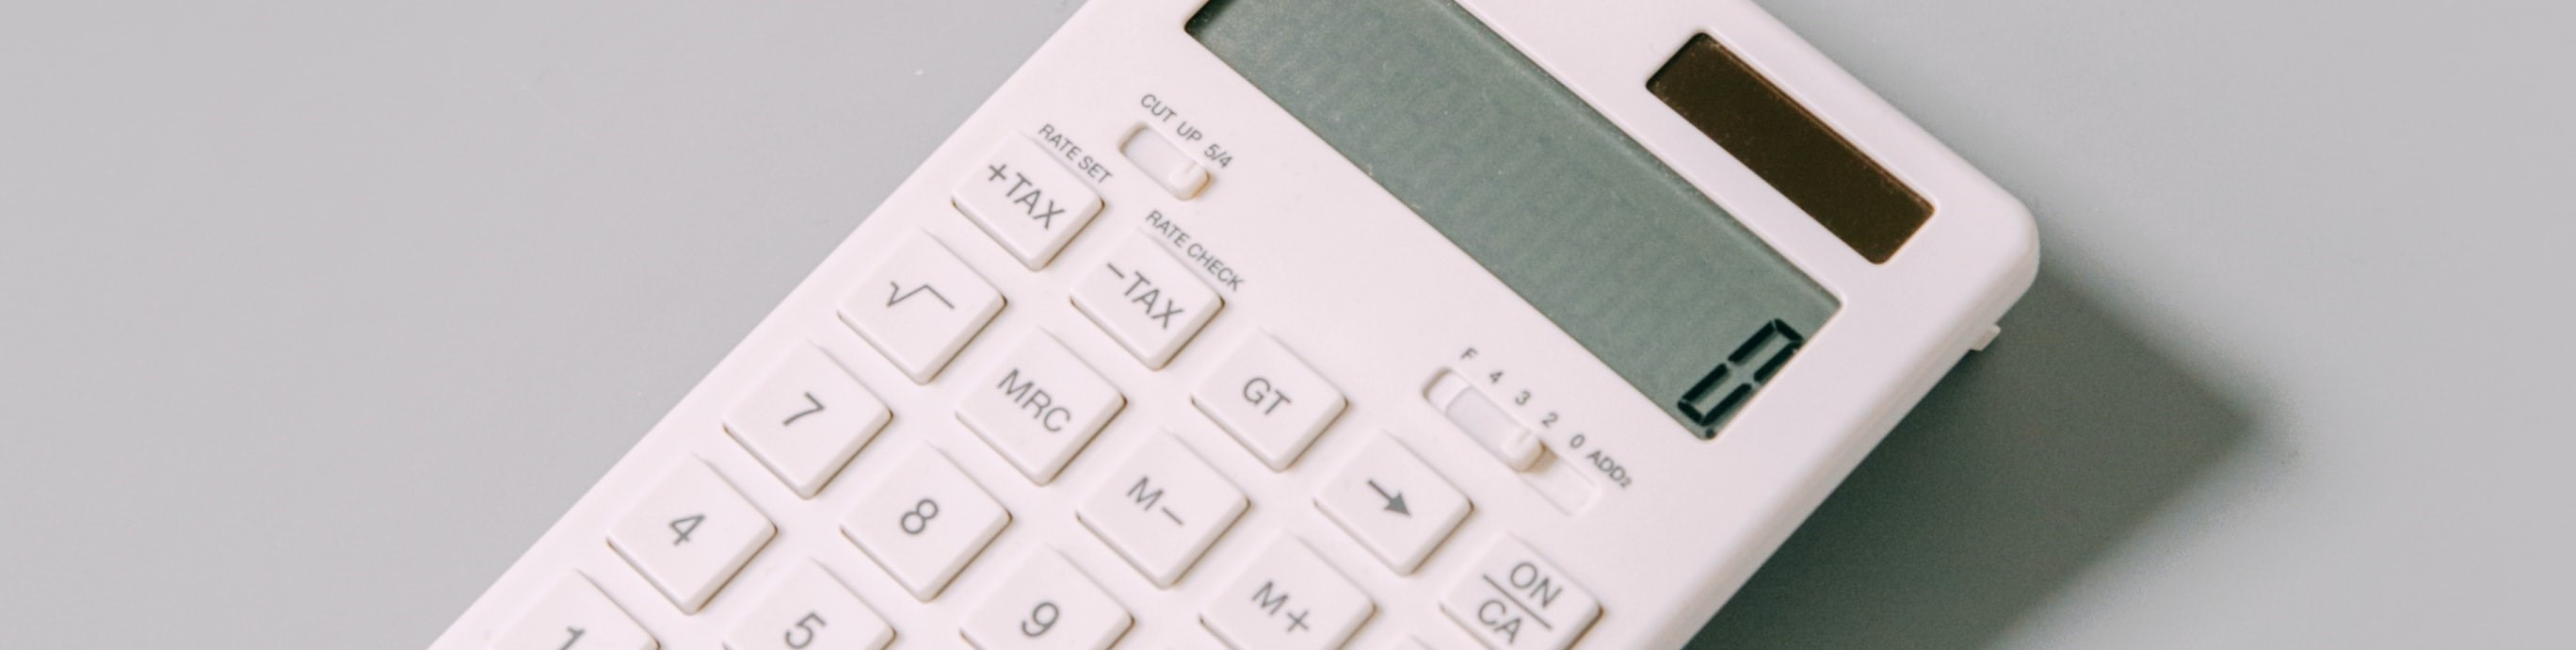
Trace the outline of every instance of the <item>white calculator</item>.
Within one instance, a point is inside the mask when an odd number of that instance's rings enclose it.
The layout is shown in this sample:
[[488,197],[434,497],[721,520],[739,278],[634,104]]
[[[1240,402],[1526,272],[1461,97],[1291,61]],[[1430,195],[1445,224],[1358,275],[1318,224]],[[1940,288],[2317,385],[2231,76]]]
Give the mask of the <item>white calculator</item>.
[[431,647],[437,650],[846,650],[968,648],[987,650],[1671,649],[1682,646],[1890,428],[1964,353],[1984,345],[2034,275],[2037,245],[2028,213],[2004,192],[1746,0],[1097,0],[1082,9]]

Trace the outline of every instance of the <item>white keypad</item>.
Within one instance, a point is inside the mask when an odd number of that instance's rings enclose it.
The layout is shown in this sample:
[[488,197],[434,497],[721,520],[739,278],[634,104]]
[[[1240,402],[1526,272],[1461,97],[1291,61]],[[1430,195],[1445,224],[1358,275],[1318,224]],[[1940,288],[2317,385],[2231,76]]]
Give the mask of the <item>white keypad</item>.
[[724,417],[724,429],[801,497],[812,498],[844,465],[885,426],[892,416],[887,406],[816,346],[800,343],[772,363],[764,378],[730,407]]
[[839,316],[916,383],[928,383],[1003,308],[1005,301],[1001,294],[938,241],[918,232],[909,235],[840,301]]
[[753,610],[731,628],[723,641],[727,650],[880,650],[893,640],[894,630],[881,616],[818,565],[808,560],[789,570],[785,580],[770,590]]
[[609,529],[608,543],[684,612],[697,612],[735,573],[775,535],[775,525],[708,466],[692,458],[676,465]]
[[1398,574],[1410,574],[1453,532],[1469,513],[1472,505],[1464,495],[1393,438],[1379,434],[1325,483],[1315,500],[1316,505]]
[[1160,369],[1193,337],[1223,305],[1222,297],[1152,241],[1133,235],[1075,284],[1071,301],[1149,368]]
[[1118,390],[1055,339],[1044,332],[1032,332],[1024,336],[969,392],[958,408],[958,418],[1037,484],[1048,484],[1126,403]]
[[1220,365],[1193,391],[1192,402],[1274,470],[1285,470],[1306,450],[1347,405],[1343,394],[1272,337],[1255,333],[1231,351]]
[[[1105,210],[1105,201],[1189,200],[1208,186],[1211,171],[1162,132],[1132,127],[1117,147],[1146,179],[1096,187],[1050,146],[1014,133],[956,173],[951,204],[1023,267],[1015,268],[936,208],[858,245],[875,253],[833,302],[833,312],[873,353],[814,322],[790,325],[788,339],[746,346],[772,355],[751,372],[721,374],[741,386],[718,416],[728,444],[708,432],[675,463],[607,522],[606,543],[640,578],[568,572],[490,641],[496,650],[660,650],[652,634],[734,650],[1073,650],[1221,648],[1232,650],[1431,650],[1436,642],[1474,645],[1415,620],[1389,620],[1359,639],[1380,609],[1361,577],[1406,616],[1449,617],[1490,650],[1567,650],[1603,615],[1600,602],[1521,541],[1506,535],[1481,548],[1444,551],[1478,505],[1394,435],[1363,430],[1364,440],[1313,449],[1353,408],[1355,398],[1302,357],[1333,341],[1274,336],[1258,321],[1224,328],[1182,375],[1137,372],[1108,341],[1152,372],[1171,366],[1225,308],[1236,278],[1209,256],[1206,269],[1149,232],[1118,229],[1047,270]],[[1512,470],[1546,466],[1538,434],[1476,377],[1446,371],[1419,396]],[[1385,573],[1318,526],[1304,499],[1391,573]],[[1059,294],[1109,341],[1047,310]],[[814,544],[834,526],[869,562]],[[1040,308],[1009,320],[998,317],[1014,297]],[[631,609],[662,606],[642,585],[659,591],[678,611]],[[779,481],[754,475],[742,452]],[[1433,554],[1473,555],[1430,565]],[[889,378],[886,363],[916,385]]]
[[1104,206],[1098,194],[1063,166],[1050,153],[1025,138],[1015,135],[1006,137],[989,154],[981,167],[966,174],[952,192],[953,204],[1031,270],[1043,268]]
[[1368,596],[1302,542],[1285,536],[1274,541],[1227,589],[1218,593],[1202,612],[1202,620],[1208,628],[1237,650],[1328,650],[1339,648],[1376,609]]
[[1564,650],[1580,637],[1601,614],[1599,602],[1573,580],[1520,541],[1507,536],[1499,539],[1472,565],[1472,572],[1458,578],[1441,602],[1441,608],[1479,640],[1494,650]]
[[923,447],[914,449],[880,481],[861,494],[858,506],[843,519],[841,530],[900,583],[917,599],[926,601],[937,595],[1011,521],[1009,512],[937,450]]
[[492,650],[562,650],[566,648],[585,650],[657,650],[659,643],[587,579],[577,574],[566,573],[528,610],[502,632]]
[[1102,650],[1111,646],[1134,625],[1129,611],[1057,552],[1040,547],[1011,572],[1010,577],[967,614],[961,634],[980,650]]
[[1079,506],[1079,518],[1159,587],[1171,587],[1246,510],[1249,502],[1241,491],[1176,438],[1158,433],[1127,459]]

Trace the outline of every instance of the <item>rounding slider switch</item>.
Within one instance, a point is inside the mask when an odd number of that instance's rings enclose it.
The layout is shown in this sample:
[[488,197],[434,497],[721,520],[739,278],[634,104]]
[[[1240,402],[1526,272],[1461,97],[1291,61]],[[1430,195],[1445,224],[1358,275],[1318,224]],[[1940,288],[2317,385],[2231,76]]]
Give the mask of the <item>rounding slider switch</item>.
[[1424,394],[1430,403],[1450,421],[1514,471],[1527,471],[1541,457],[1544,448],[1537,436],[1466,379],[1453,371],[1443,371]]
[[1180,199],[1191,199],[1201,192],[1210,181],[1210,175],[1206,169],[1191,160],[1189,156],[1165,138],[1154,134],[1151,129],[1138,128],[1120,146],[1122,153],[1157,183]]

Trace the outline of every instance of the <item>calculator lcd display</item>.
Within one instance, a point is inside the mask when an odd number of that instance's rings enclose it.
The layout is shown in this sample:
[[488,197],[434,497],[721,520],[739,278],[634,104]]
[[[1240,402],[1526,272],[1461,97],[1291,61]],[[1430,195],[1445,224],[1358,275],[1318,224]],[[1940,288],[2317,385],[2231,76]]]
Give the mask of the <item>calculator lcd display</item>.
[[1830,294],[1569,90],[1451,0],[1214,0],[1187,23],[1189,33],[1697,436],[1712,438],[1840,307]]

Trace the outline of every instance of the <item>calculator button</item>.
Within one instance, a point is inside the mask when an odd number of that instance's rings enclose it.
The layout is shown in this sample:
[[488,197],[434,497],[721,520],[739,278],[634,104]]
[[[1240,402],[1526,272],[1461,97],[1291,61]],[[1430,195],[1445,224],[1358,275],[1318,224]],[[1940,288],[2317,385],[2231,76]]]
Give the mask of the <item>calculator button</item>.
[[811,499],[845,464],[886,425],[892,415],[887,406],[817,347],[802,342],[776,360],[750,392],[737,399],[724,416],[724,429],[800,496]]
[[1467,379],[1457,373],[1444,371],[1426,392],[1426,399],[1452,423],[1514,471],[1524,471],[1532,467],[1544,449],[1536,434],[1522,425]]
[[1432,650],[1429,646],[1417,639],[1409,637],[1404,637],[1383,645],[1384,650]]
[[844,518],[841,530],[918,599],[926,601],[938,594],[1011,521],[1009,512],[934,448],[918,448],[858,499],[860,504]]
[[984,164],[968,172],[952,192],[953,204],[1031,270],[1043,268],[1102,208],[1100,196],[1060,164],[1051,153],[1016,134],[1005,138],[986,158]]
[[1240,345],[1193,391],[1192,402],[1274,470],[1284,470],[1299,457],[1344,409],[1346,398],[1314,370],[1270,336],[1255,333]]
[[1147,129],[1138,129],[1123,142],[1121,148],[1126,157],[1157,183],[1178,198],[1191,199],[1198,195],[1210,181],[1210,173],[1167,139]]
[[960,404],[957,417],[1037,484],[1048,484],[1061,470],[1125,404],[1123,394],[1049,334],[1035,331],[1022,338]]
[[1150,368],[1161,369],[1223,305],[1219,295],[1153,242],[1132,236],[1073,288],[1072,302]]
[[1473,572],[1458,579],[1441,602],[1441,609],[1483,643],[1497,650],[1564,650],[1580,637],[1602,613],[1598,601],[1569,577],[1518,540],[1507,536],[1496,541],[1473,566]]
[[980,650],[1103,650],[1115,642],[1133,625],[1133,618],[1126,609],[1054,550],[1038,549],[965,618],[962,635]]
[[612,547],[684,612],[697,612],[738,570],[775,536],[775,526],[710,467],[690,458],[667,473],[609,531],[608,540]]
[[1372,439],[1362,451],[1325,483],[1315,500],[1319,508],[1398,574],[1410,574],[1464,520],[1472,506],[1465,496],[1394,439],[1380,434]]
[[881,650],[893,639],[894,631],[886,621],[821,567],[809,561],[791,569],[786,580],[770,590],[753,610],[733,627],[723,640],[727,650]]
[[1181,442],[1168,434],[1156,435],[1121,465],[1079,508],[1079,518],[1159,587],[1171,587],[1249,506],[1244,494]]
[[927,383],[1001,310],[1005,302],[1001,294],[934,238],[914,232],[843,299],[839,307],[840,317],[916,383]]
[[577,574],[569,574],[558,580],[534,606],[506,629],[492,647],[496,650],[561,650],[568,647],[586,650],[655,650],[659,643],[587,579]]
[[1298,539],[1284,536],[1274,542],[1237,580],[1202,611],[1202,622],[1237,650],[1329,650],[1340,647],[1374,611],[1374,602]]

